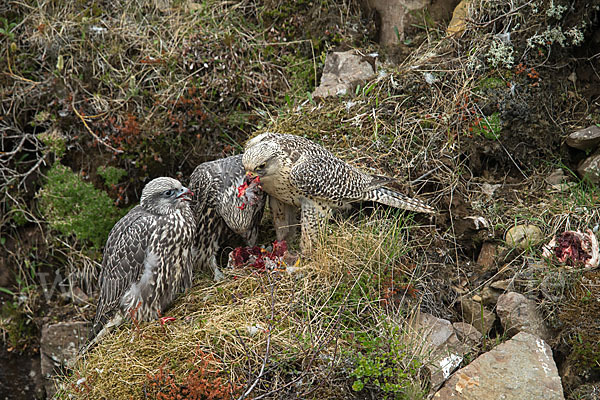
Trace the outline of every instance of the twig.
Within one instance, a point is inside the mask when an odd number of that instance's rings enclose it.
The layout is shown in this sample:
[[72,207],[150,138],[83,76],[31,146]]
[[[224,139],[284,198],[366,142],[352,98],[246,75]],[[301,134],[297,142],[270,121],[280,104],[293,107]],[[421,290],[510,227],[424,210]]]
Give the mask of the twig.
[[41,82],[37,82],[20,76],[13,73],[11,66],[9,53],[9,49],[7,48],[6,54],[7,64],[9,72],[10,73],[4,73],[7,75],[13,78],[29,83],[33,84],[34,86],[39,84]]
[[467,18],[466,21],[474,25],[476,25],[483,28],[501,19],[512,15],[517,13],[517,11],[518,11],[526,6],[530,5],[533,1],[533,0],[529,1],[516,8],[510,10],[504,14],[497,17],[492,20],[485,23],[476,22],[476,21]]
[[112,151],[116,154],[120,154],[124,152],[123,151],[115,148],[109,144],[100,139],[90,128],[85,120],[84,116],[81,115],[77,110],[73,100],[72,104],[72,108],[75,113],[80,119],[88,131],[96,140],[98,142],[102,144]]
[[[241,336],[239,332],[236,327],[235,332],[237,336],[241,342],[243,347],[246,354],[250,354],[249,350],[245,342]],[[249,357],[248,358],[248,376],[252,375],[251,374],[251,367]]]
[[433,169],[429,171],[417,178],[410,182],[411,185],[413,185],[427,177],[432,174],[439,169],[440,169],[440,166],[438,166]]

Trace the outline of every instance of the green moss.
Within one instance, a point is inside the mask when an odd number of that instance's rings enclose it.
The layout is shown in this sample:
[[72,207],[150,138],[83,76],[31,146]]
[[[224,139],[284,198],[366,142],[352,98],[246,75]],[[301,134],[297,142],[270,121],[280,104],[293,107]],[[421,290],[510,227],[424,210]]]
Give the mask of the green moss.
[[315,80],[316,74],[312,60],[297,57],[293,55],[285,55],[281,57],[285,65],[287,65],[286,69],[290,77],[289,82],[290,87],[288,93],[297,97],[301,96],[308,92],[312,91],[316,84]]
[[499,139],[502,127],[500,119],[500,114],[496,112],[489,116],[480,118],[473,127],[473,134],[482,136],[486,138],[491,140],[495,140]]
[[27,222],[27,218],[25,215],[25,213],[22,208],[16,206],[12,206],[11,209],[10,214],[13,222],[18,226],[24,226]]
[[501,79],[496,77],[488,77],[484,79],[483,79],[479,82],[475,88],[475,90],[486,89],[493,89],[504,88],[506,87],[506,83]]
[[51,228],[66,236],[74,235],[78,240],[91,244],[94,248],[100,248],[107,238],[111,228],[123,215],[124,211],[114,206],[113,201],[106,192],[97,189],[90,183],[84,181],[70,169],[57,162],[48,172],[46,182],[39,195],[41,212]]
[[100,175],[104,179],[107,186],[112,186],[117,184],[123,177],[127,175],[127,171],[123,169],[115,167],[109,166],[100,166],[97,170],[98,175]]

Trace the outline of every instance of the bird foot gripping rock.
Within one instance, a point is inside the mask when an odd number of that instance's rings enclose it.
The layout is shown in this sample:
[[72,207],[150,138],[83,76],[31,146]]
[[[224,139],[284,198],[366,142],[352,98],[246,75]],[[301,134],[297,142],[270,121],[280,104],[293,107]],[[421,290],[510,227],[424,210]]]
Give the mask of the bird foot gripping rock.
[[[250,205],[254,205],[256,203],[258,196],[257,190],[262,190],[262,187],[260,185],[260,179],[258,175],[253,178],[248,174],[247,174],[244,179],[243,183],[237,188],[238,192],[238,198],[245,198]],[[239,207],[242,211],[245,207],[246,203],[242,203]]]

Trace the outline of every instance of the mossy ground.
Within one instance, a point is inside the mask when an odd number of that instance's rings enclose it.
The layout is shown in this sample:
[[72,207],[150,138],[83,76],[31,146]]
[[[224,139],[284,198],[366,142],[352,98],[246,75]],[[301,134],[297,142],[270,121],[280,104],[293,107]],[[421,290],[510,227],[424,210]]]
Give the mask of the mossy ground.
[[[475,262],[483,241],[502,247],[504,232],[514,224],[533,223],[540,227],[547,238],[566,229],[592,228],[600,224],[599,189],[579,181],[572,171],[582,156],[561,145],[566,132],[600,121],[593,76],[585,55],[570,42],[538,42],[535,35],[547,28],[570,32],[576,27],[588,40],[597,26],[597,15],[582,6],[561,13],[530,2],[503,2],[475,1],[468,31],[460,38],[449,38],[429,24],[399,64],[378,64],[378,76],[348,97],[316,101],[307,94],[315,87],[328,50],[356,46],[380,53],[380,61],[396,58],[371,42],[374,27],[358,2],[181,2],[166,6],[158,1],[139,6],[138,2],[81,4],[56,2],[25,2],[4,10],[1,64],[8,73],[1,75],[3,118],[2,208],[0,245],[14,272],[5,285],[25,296],[2,294],[33,322],[41,307],[35,288],[41,270],[50,266],[92,292],[99,253],[93,249],[96,239],[69,235],[52,226],[51,204],[42,205],[37,195],[53,165],[64,165],[86,183],[88,190],[106,192],[122,211],[136,202],[146,179],[163,174],[186,180],[196,163],[238,152],[246,138],[267,130],[304,135],[324,145],[340,157],[365,171],[399,177],[396,188],[431,203],[439,212],[434,218],[365,207],[337,217],[327,228],[314,256],[287,270],[262,274],[246,268],[226,271],[227,280],[215,285],[200,273],[193,289],[180,298],[169,313],[177,319],[163,327],[157,322],[119,328],[77,364],[71,374],[60,379],[62,397],[91,398],[158,398],[157,382],[168,383],[179,394],[193,386],[195,392],[225,397],[229,390],[259,398],[420,398],[429,390],[422,357],[402,346],[404,322],[418,309],[455,321],[462,319],[455,303],[460,295],[475,295],[491,280],[512,279],[517,290],[537,300],[555,334],[553,347],[562,370],[568,366],[574,379],[566,381],[567,393],[581,383],[597,383],[597,331],[584,328],[581,318],[592,323],[600,317],[589,301],[596,297],[594,272],[569,271],[558,265],[542,263],[539,244],[525,250],[500,251],[491,270],[482,271]],[[32,342],[19,339],[17,320],[3,310],[0,331],[17,345]],[[512,50],[493,44],[506,26],[521,26],[511,35]],[[551,186],[544,179],[555,169],[562,168],[571,185]],[[72,311],[76,318],[91,318],[93,306]],[[201,377],[222,378],[222,387],[208,387]],[[273,240],[267,219],[263,245]],[[377,370],[404,371],[391,377]],[[568,80],[572,70],[578,71],[579,81]]]

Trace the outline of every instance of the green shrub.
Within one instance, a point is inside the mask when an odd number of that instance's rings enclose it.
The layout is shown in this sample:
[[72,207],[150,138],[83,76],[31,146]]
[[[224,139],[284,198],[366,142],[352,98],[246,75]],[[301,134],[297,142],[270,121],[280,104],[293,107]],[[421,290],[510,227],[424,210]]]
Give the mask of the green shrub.
[[415,353],[402,339],[403,335],[398,325],[384,323],[384,334],[379,333],[366,335],[360,339],[362,350],[354,355],[354,368],[350,374],[354,381],[351,388],[357,392],[366,389],[377,392],[385,399],[414,399],[425,398],[425,392],[420,388],[418,376],[422,366]]
[[113,201],[106,192],[96,189],[91,183],[85,182],[69,168],[57,163],[48,171],[46,183],[39,195],[41,211],[51,228],[66,236],[74,235],[78,240],[86,242],[99,249],[104,243],[113,225],[124,215],[125,211],[115,207]]
[[[0,334],[4,339],[7,346],[17,350],[21,350],[31,345],[36,340],[37,330],[30,314],[25,311],[25,307],[18,305],[16,301],[6,301],[0,308]],[[6,289],[2,288],[4,293],[9,293]]]
[[104,179],[107,186],[110,187],[117,184],[123,177],[127,175],[127,171],[123,169],[115,167],[109,166],[100,166],[97,170],[98,175],[99,175]]

